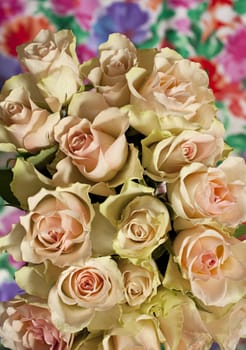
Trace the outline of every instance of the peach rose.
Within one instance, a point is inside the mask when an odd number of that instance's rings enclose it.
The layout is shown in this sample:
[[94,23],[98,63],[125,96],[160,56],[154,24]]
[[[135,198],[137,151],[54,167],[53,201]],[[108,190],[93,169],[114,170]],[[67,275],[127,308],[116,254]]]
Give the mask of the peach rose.
[[59,121],[60,117],[58,113],[52,114],[46,110],[38,107],[32,100],[30,97],[30,93],[23,87],[17,87],[9,92],[7,96],[1,98],[0,103],[0,142],[8,143],[13,143],[18,148],[23,148],[30,152],[35,152],[54,143],[53,131],[55,124]]
[[15,350],[31,350],[35,349],[50,350],[67,350],[71,349],[74,336],[72,334],[59,331],[52,323],[51,320],[50,313],[47,307],[42,307],[16,299],[3,304],[3,309],[0,316],[0,333],[1,343],[7,348]]
[[241,338],[245,338],[246,332],[246,325],[245,321],[246,315],[246,299],[243,298],[236,303],[224,309],[220,310],[218,313],[214,312],[201,312],[205,323],[210,332],[213,336],[214,340],[220,345],[221,349],[230,350],[235,350]]
[[139,350],[137,349],[160,350],[160,344],[163,339],[163,337],[158,327],[157,321],[154,317],[147,315],[141,315],[133,313],[123,315],[123,321],[124,325],[120,328],[116,328],[112,329],[109,333],[105,335],[102,344],[102,349],[105,350]]
[[118,264],[120,270],[122,274],[124,283],[124,292],[125,298],[128,304],[133,307],[139,306],[147,300],[151,298],[157,292],[157,288],[160,283],[157,266],[156,266],[154,261],[151,260],[150,262],[146,261],[138,265],[133,264],[126,259],[121,259]]
[[[124,301],[123,292],[123,283],[121,274],[115,262],[108,256],[88,259],[82,267],[77,267],[71,266],[62,272],[55,285],[51,290],[48,299],[48,303],[51,310],[53,323],[60,329],[68,329],[72,331],[77,331],[89,326],[95,317],[102,312],[107,311],[108,316],[111,312],[111,317],[114,312],[113,308]],[[104,329],[107,319],[100,324],[100,328]]]
[[160,329],[165,339],[164,344],[166,350],[209,350],[212,343],[212,337],[202,319],[198,309],[192,299],[183,294],[168,290],[161,287],[158,291],[157,295],[144,307],[144,311],[151,315],[155,315],[159,323]]
[[125,75],[137,62],[137,50],[133,44],[125,35],[118,33],[114,33],[109,35],[108,41],[102,43],[99,47],[99,58],[95,58],[81,66],[81,74],[89,80],[105,98],[109,105],[119,107],[129,103],[129,90],[127,84]]
[[128,84],[131,92],[131,98],[130,103],[141,107],[142,111],[147,110],[152,110],[160,116],[164,115],[172,117],[180,117],[193,123],[197,123],[204,128],[208,128],[215,115],[215,110],[213,105],[214,101],[214,96],[211,89],[208,88],[209,80],[206,71],[201,68],[200,64],[184,59],[176,52],[168,48],[163,48],[155,53],[153,67],[149,69],[134,67],[127,73]]
[[194,296],[201,300],[205,305],[224,306],[228,304],[237,302],[246,292],[246,264],[245,251],[246,243],[235,238],[226,236],[217,229],[209,226],[197,225],[192,228],[180,231],[173,243],[173,249],[176,261],[180,267],[183,278],[189,281],[191,290]]
[[172,184],[167,184],[168,197],[176,214],[182,218],[201,221],[203,219],[213,219],[219,222],[230,226],[234,226],[246,220],[246,166],[245,162],[242,158],[232,156],[225,159],[219,167],[207,167],[200,163],[195,163],[185,166],[181,169],[179,179]]
[[[52,190],[41,189],[38,193],[28,199],[29,213],[20,218],[20,223],[15,226],[13,230],[9,235],[7,240],[8,245],[6,248],[8,249],[21,260],[37,264],[49,260],[55,265],[62,267],[74,264],[80,265],[91,256],[91,242],[90,238],[91,222],[94,216],[94,210],[88,195],[89,186],[77,183],[69,187]],[[16,251],[20,251],[20,255]]]
[[99,113],[91,123],[88,119],[82,119],[70,116],[62,119],[55,127],[55,139],[59,142],[60,148],[65,155],[70,158],[73,164],[85,178],[93,182],[107,181],[112,179],[125,164],[128,156],[128,145],[125,134],[129,124],[127,116],[114,106]]
[[218,123],[216,125],[221,131],[219,135],[215,135],[207,133],[190,130],[186,130],[177,135],[166,132],[154,132],[146,138],[142,140],[143,150],[143,165],[146,169],[148,175],[155,181],[173,181],[179,174],[182,167],[193,162],[200,162],[208,166],[214,166],[219,159],[221,159],[224,148],[223,133],[223,127]]

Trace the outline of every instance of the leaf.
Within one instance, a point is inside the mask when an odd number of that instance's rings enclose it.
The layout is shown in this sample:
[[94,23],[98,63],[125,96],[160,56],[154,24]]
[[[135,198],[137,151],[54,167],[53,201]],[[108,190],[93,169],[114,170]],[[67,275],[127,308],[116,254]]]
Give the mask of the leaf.
[[188,46],[190,46],[189,43],[188,38],[184,36],[179,34],[176,30],[170,29],[169,28],[166,32],[166,39],[174,45],[176,50],[185,58],[189,57],[189,52],[187,49]]
[[236,0],[235,2],[234,0],[233,7],[234,11],[241,15],[246,13],[246,1],[244,0]]
[[229,145],[237,151],[241,153],[243,153],[245,151],[246,139],[246,134],[241,133],[237,133],[239,134],[228,135],[225,140]]
[[62,270],[62,269],[57,267],[46,261],[45,263],[36,265],[31,265],[25,266],[18,270],[15,274],[17,284],[29,294],[45,299],[47,299],[49,292],[51,288],[55,283],[58,277]]
[[204,42],[200,42],[197,47],[197,54],[205,57],[209,59],[211,59],[220,53],[220,52],[223,48],[224,47],[222,42],[213,34]]
[[22,158],[18,158],[15,165],[12,170],[13,172],[13,179],[10,185],[11,190],[14,194],[20,203],[21,208],[25,210],[28,208],[27,199],[31,196],[35,194],[42,188],[52,188],[51,180],[46,177],[36,170],[34,166],[30,163]]
[[13,174],[11,169],[0,169],[0,195],[6,202],[15,207],[20,207],[20,203],[13,193],[11,189],[11,183],[13,178]]
[[203,15],[206,10],[208,6],[208,2],[202,2],[195,8],[189,9],[187,12],[188,16],[191,20],[192,21],[196,22],[200,20],[201,16]]
[[58,148],[58,145],[56,144],[48,148],[42,150],[37,154],[27,158],[28,161],[32,164],[38,169],[40,170],[44,168],[46,164],[50,163],[53,159],[55,155]]
[[239,238],[242,236],[246,235],[246,225],[244,224],[240,224],[236,229],[233,235],[234,237]]

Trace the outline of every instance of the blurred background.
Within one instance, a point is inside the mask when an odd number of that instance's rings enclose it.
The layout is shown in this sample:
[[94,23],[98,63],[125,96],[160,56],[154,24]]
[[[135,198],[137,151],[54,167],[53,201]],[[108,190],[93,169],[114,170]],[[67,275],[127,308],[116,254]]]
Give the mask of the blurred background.
[[[213,0],[209,1],[199,0],[128,0],[122,1],[100,0],[0,0],[0,87],[10,77],[22,71],[16,55],[16,46],[33,39],[42,27],[54,30],[71,29],[75,34],[77,41],[77,52],[81,62],[96,55],[98,45],[107,40],[109,33],[118,32],[126,34],[138,48],[168,47],[173,48],[186,58],[199,62],[208,73],[211,87],[213,89],[218,109],[218,117],[223,121],[226,132],[225,141],[234,149],[234,153],[246,158],[246,0]],[[0,254],[0,301],[4,301],[13,297],[19,290],[13,279],[15,270],[20,267],[20,263],[15,262],[8,254]],[[21,211],[14,208],[4,207],[4,202],[0,197],[0,236],[8,233],[13,223],[17,222]],[[238,350],[246,349],[246,342],[238,345]]]

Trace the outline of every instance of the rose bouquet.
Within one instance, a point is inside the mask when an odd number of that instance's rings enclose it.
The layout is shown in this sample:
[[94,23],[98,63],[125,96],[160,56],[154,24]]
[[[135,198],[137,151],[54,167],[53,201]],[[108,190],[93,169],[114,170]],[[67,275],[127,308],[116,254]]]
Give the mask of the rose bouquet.
[[137,49],[124,34],[111,34],[106,42],[99,46],[98,56],[81,64],[77,59],[75,37],[71,31],[65,29],[55,33],[43,29],[33,41],[16,48],[25,72],[6,81],[2,89],[0,99],[0,150],[6,162],[1,168],[1,194],[7,204],[23,209],[19,223],[13,225],[11,232],[0,239],[0,250],[25,263],[15,274],[16,282],[24,291],[13,300],[1,304],[0,336],[3,345],[11,349],[109,350],[138,349],[158,350],[209,349],[215,340],[222,349],[234,350],[240,338],[246,336],[246,243],[239,235],[244,232],[242,224],[246,219],[246,166],[243,159],[234,155],[224,141],[224,127],[217,117],[213,93],[208,86],[208,76],[198,63],[185,59],[169,48],[155,49]]

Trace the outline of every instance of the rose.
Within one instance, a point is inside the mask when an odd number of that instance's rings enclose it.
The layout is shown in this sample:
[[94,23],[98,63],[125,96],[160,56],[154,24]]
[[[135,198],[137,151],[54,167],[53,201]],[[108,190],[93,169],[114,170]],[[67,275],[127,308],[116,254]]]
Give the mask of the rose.
[[112,179],[125,164],[128,156],[128,146],[125,134],[129,124],[127,116],[114,106],[99,113],[92,122],[85,118],[81,119],[78,117],[68,116],[60,121],[56,126],[55,131],[55,139],[59,142],[60,148],[71,160],[85,178],[93,182],[107,181]]
[[73,338],[72,334],[61,332],[52,324],[49,311],[47,307],[43,307],[40,303],[37,305],[16,299],[3,304],[3,309],[0,318],[0,331],[1,343],[8,348],[18,350],[29,350],[38,349],[51,350],[55,349],[60,350],[67,350],[71,349]]
[[246,217],[246,166],[243,158],[231,156],[224,160],[220,166],[216,167],[207,167],[200,163],[195,163],[185,166],[181,169],[179,179],[172,184],[167,184],[168,197],[173,208],[177,215],[183,218],[200,221],[206,219],[212,218],[221,223],[233,226],[245,221]]
[[185,130],[177,135],[174,135],[166,131],[166,132],[155,131],[142,141],[143,160],[142,161],[143,165],[146,169],[148,175],[155,181],[173,181],[179,174],[182,167],[192,162],[200,162],[208,166],[214,166],[219,159],[221,159],[224,148],[223,133],[224,129],[221,123],[217,122],[215,127],[219,130],[215,135],[207,133],[190,130]]
[[119,194],[110,196],[100,205],[100,212],[116,227],[117,236],[113,243],[113,247],[116,253],[123,257],[131,259],[148,259],[155,248],[166,241],[167,237],[167,233],[170,228],[170,219],[168,211],[164,203],[153,195],[153,189],[149,187],[140,185],[132,181],[127,181]]
[[209,350],[212,342],[212,338],[207,329],[193,300],[184,294],[179,293],[162,288],[158,290],[157,295],[148,303],[144,305],[143,311],[155,316],[158,320],[160,329],[165,339],[164,344],[166,350],[195,350],[200,349]]
[[70,67],[75,74],[78,74],[78,68],[79,62],[76,54],[75,45],[75,38],[73,34],[70,30],[61,30],[55,33],[46,29],[42,29],[32,41],[21,45],[17,47],[17,51],[19,59],[24,66],[35,76],[38,78],[45,76],[47,77],[51,71],[62,66]]
[[49,260],[55,265],[62,267],[74,264],[82,265],[84,261],[90,257],[91,251],[91,245],[90,234],[91,224],[94,214],[94,210],[88,195],[89,186],[77,183],[65,188],[56,188],[56,190],[51,190],[41,189],[38,193],[33,196],[28,198],[28,214],[20,218],[20,223],[15,226],[13,230],[6,239],[6,249],[10,251],[17,259],[37,264]]
[[136,265],[132,263],[125,259],[121,259],[118,264],[120,270],[122,274],[124,283],[124,292],[125,298],[128,304],[132,307],[138,307],[147,300],[151,298],[157,292],[157,288],[160,283],[157,266],[153,260],[142,262],[141,265]]
[[131,93],[130,103],[134,105],[138,105],[142,111],[147,110],[151,110],[160,116],[170,116],[175,126],[175,117],[181,118],[193,123],[197,123],[204,128],[209,128],[212,121],[215,115],[215,110],[213,105],[214,97],[211,89],[208,88],[209,79],[206,72],[202,69],[199,64],[183,58],[176,52],[168,48],[163,48],[155,53],[153,58],[154,62],[152,68],[146,67],[133,67],[126,75]]
[[245,319],[246,315],[246,299],[243,298],[236,303],[230,306],[217,312],[213,310],[215,312],[207,312],[205,311],[201,312],[203,318],[210,332],[215,340],[220,346],[223,349],[229,350],[233,350],[237,348],[238,343],[241,337],[245,337],[246,331]]
[[38,107],[32,100],[28,91],[23,87],[16,87],[6,96],[1,98],[0,105],[0,142],[8,143],[9,142],[14,144],[18,148],[23,148],[30,152],[35,152],[54,143],[53,130],[60,117],[58,113],[51,114],[46,110]]
[[[73,331],[77,331],[89,326],[93,320],[101,329],[106,329],[107,322],[111,322],[112,315],[116,312],[118,316],[118,308],[113,308],[124,301],[123,292],[123,283],[121,274],[115,262],[107,256],[97,258],[92,258],[86,261],[82,267],[77,267],[71,266],[62,272],[56,284],[51,290],[48,297],[48,303],[51,310],[53,323],[60,329],[67,329]],[[100,322],[94,321],[98,313],[102,313]],[[108,320],[103,319],[108,316],[110,311],[111,316]],[[106,315],[103,313],[107,311]]]
[[241,241],[233,237],[228,236],[219,231],[219,228],[202,225],[197,225],[190,228],[180,231],[174,241],[173,245],[173,249],[176,261],[180,267],[183,278],[189,281],[191,290],[194,296],[201,300],[206,305],[212,305],[222,307],[228,304],[237,302],[246,292],[246,271],[245,246],[246,242]]
[[123,326],[120,328],[116,328],[112,329],[109,333],[105,335],[102,344],[102,350],[133,350],[142,349],[155,350],[160,349],[160,342],[164,340],[162,335],[159,329],[155,318],[151,316],[142,314],[131,313],[123,315]]
[[62,105],[68,101],[71,97],[79,88],[83,84],[79,76],[79,61],[76,54],[75,45],[75,37],[70,30],[61,30],[56,33],[43,29],[37,35],[32,42],[21,45],[17,47],[18,56],[20,61],[24,66],[32,75],[45,99],[52,111],[59,111]]
[[129,90],[127,84],[125,75],[133,66],[137,64],[137,50],[133,44],[125,35],[118,33],[114,33],[109,36],[108,40],[99,46],[99,58],[95,58],[81,66],[81,74],[89,80],[105,98],[110,105],[119,107],[129,103]]

